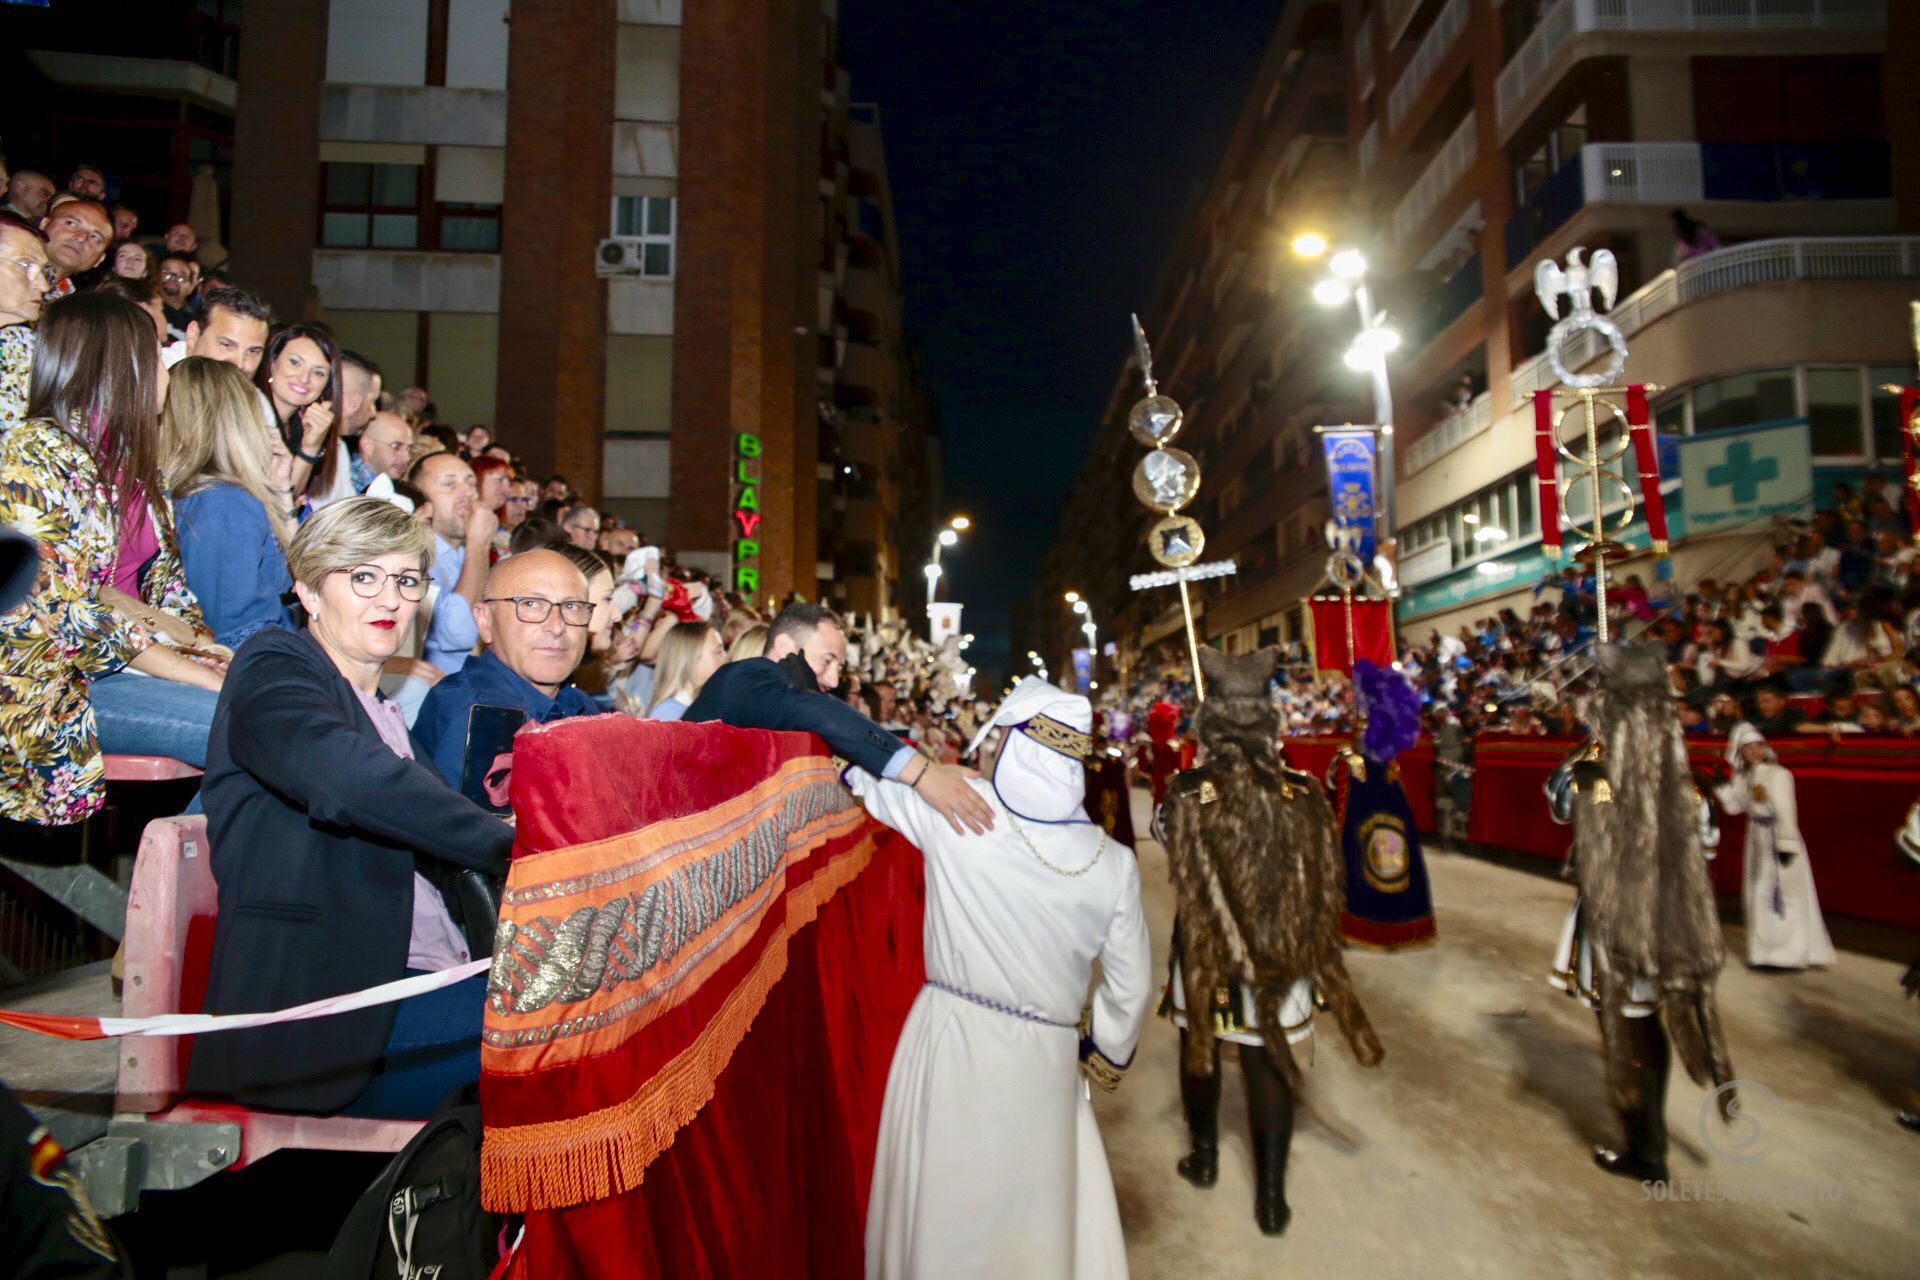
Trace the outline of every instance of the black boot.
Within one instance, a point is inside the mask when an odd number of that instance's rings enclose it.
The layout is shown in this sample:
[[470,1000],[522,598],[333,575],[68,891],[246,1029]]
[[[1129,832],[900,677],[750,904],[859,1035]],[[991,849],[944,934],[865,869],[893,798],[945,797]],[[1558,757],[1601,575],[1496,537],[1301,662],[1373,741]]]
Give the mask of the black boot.
[[1214,1071],[1208,1076],[1195,1076],[1187,1070],[1187,1031],[1181,1030],[1180,1089],[1191,1140],[1191,1152],[1177,1162],[1178,1175],[1198,1188],[1209,1188],[1215,1185],[1218,1175],[1218,1135],[1217,1118],[1221,1089],[1217,1041],[1214,1050]]
[[1294,1123],[1294,1099],[1291,1087],[1262,1047],[1242,1045],[1239,1053],[1246,1084],[1252,1133],[1256,1185],[1255,1218],[1261,1232],[1272,1237],[1284,1234],[1292,1214],[1285,1197],[1285,1175]]
[[1626,1139],[1625,1151],[1598,1146],[1593,1157],[1597,1166],[1610,1173],[1638,1181],[1668,1181],[1667,1134],[1664,1115],[1670,1062],[1669,1042],[1657,1015],[1626,1020],[1639,1083],[1641,1105],[1635,1110],[1621,1113]]

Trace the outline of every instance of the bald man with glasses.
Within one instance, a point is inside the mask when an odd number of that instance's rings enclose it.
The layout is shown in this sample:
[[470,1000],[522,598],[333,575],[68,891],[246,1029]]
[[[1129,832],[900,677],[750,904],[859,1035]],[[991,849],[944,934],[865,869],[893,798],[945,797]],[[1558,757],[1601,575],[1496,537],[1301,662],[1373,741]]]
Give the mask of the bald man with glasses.
[[492,567],[479,600],[471,606],[486,651],[437,683],[426,696],[412,730],[420,751],[455,789],[461,787],[471,713],[477,705],[523,712],[529,721],[542,723],[600,711],[592,699],[568,682],[586,652],[593,609],[584,576],[565,555],[541,549],[513,556]]

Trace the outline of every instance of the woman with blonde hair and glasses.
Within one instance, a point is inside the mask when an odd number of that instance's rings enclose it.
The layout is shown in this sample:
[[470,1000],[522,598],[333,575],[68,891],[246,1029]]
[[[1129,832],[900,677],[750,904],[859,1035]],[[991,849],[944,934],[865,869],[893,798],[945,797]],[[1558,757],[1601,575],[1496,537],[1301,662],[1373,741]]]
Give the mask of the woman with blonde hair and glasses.
[[[284,1008],[466,963],[470,949],[438,891],[415,869],[416,859],[496,876],[504,874],[513,831],[457,792],[420,760],[397,706],[378,695],[378,682],[427,591],[433,531],[383,499],[359,497],[332,504],[307,521],[288,547],[287,562],[309,623],[304,631],[260,630],[237,653],[215,718],[203,793],[219,898],[205,1011],[216,1012]],[[402,1002],[324,1018],[198,1038],[191,1060],[188,1087],[275,1109],[424,1118],[452,1091],[476,1080],[486,974],[480,973]]]
[[650,720],[678,721],[682,718],[712,674],[726,661],[719,630],[709,622],[698,621],[677,625],[663,639],[656,662],[656,671],[646,718]]
[[175,489],[180,549],[188,584],[198,598],[207,622],[220,643],[234,648],[264,628],[292,629],[293,620],[285,599],[293,589],[284,552],[297,529],[290,480],[292,458],[280,436],[267,425],[252,384],[237,367],[202,357],[189,357],[175,366],[161,423],[170,449],[169,478]]

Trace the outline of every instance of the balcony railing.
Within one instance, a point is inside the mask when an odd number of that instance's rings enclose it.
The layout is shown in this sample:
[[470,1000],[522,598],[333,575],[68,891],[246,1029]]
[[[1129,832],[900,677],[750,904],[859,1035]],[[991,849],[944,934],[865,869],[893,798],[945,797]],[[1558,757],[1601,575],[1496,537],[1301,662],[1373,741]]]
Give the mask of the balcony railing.
[[1757,201],[1885,199],[1892,195],[1888,144],[1874,140],[1850,143],[1789,144],[1591,143],[1515,210],[1506,227],[1507,261],[1517,265],[1537,244],[1589,203],[1640,203],[1680,205],[1702,201]]
[[1441,11],[1395,82],[1387,101],[1388,130],[1396,130],[1429,83],[1451,46],[1464,30],[1471,10],[1471,0],[1451,0]]
[[1421,5],[1422,0],[1387,0],[1385,7],[1386,11],[1386,29],[1388,37],[1385,47],[1390,48],[1399,41]]
[[1503,136],[1518,126],[1535,91],[1548,87],[1560,75],[1559,57],[1577,36],[1596,31],[1638,32],[1824,29],[1878,29],[1886,26],[1887,0],[1560,0],[1517,51],[1497,79],[1496,94],[1499,127]]
[[1359,97],[1364,98],[1373,91],[1375,75],[1373,41],[1371,24],[1363,19],[1353,45],[1353,57],[1355,76]]
[[1419,472],[1446,454],[1455,450],[1490,427],[1493,419],[1491,397],[1484,393],[1474,399],[1466,409],[1451,415],[1413,443],[1407,452],[1406,469],[1409,475]]
[[1410,328],[1409,345],[1412,350],[1422,349],[1484,295],[1481,254],[1475,253],[1460,266],[1443,282],[1428,292],[1417,307]]
[[1365,176],[1377,160],[1380,127],[1377,118],[1363,134],[1358,148],[1357,157],[1358,172],[1361,176]]
[[[1756,241],[1703,254],[1661,274],[1622,301],[1607,316],[1627,337],[1686,303],[1753,285],[1789,280],[1855,280],[1920,278],[1920,236],[1776,239]],[[1407,474],[1416,474],[1487,429],[1493,421],[1492,394],[1483,392],[1469,407],[1418,439],[1407,451]],[[1557,384],[1543,352],[1515,366],[1511,375],[1512,409],[1525,406],[1535,392]],[[1589,331],[1573,340],[1565,353],[1569,367],[1575,370],[1602,355],[1603,342]]]
[[1392,232],[1397,242],[1403,243],[1416,231],[1477,159],[1477,129],[1474,115],[1470,110],[1395,210],[1392,223]]
[[[1703,254],[1662,273],[1607,313],[1624,335],[1630,335],[1677,308],[1703,298],[1758,284],[1791,280],[1858,280],[1920,277],[1920,236],[1778,239],[1755,241]],[[1524,403],[1535,391],[1555,384],[1543,353],[1516,366],[1511,377],[1515,404]],[[1599,357],[1603,343],[1589,332],[1569,344],[1565,356],[1572,369]]]

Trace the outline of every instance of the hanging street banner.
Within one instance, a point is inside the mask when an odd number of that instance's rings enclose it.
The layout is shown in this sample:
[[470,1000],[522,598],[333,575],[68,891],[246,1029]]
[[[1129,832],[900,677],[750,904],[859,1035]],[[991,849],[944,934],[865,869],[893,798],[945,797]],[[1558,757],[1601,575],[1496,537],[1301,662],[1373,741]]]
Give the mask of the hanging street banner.
[[1375,441],[1371,432],[1329,430],[1322,433],[1323,448],[1328,470],[1331,517],[1341,544],[1358,556],[1362,565],[1371,567],[1375,552]]
[[1720,431],[1681,439],[1678,444],[1679,472],[1685,497],[1686,531],[1690,536],[1760,526],[1776,516],[1810,515],[1813,499],[1813,474],[1809,426],[1804,421],[1784,424]]
[[1093,654],[1090,648],[1075,648],[1071,651],[1072,663],[1077,691],[1084,694],[1089,691],[1092,677]]
[[961,631],[962,602],[936,602],[928,606],[931,642],[936,648],[947,639],[959,636]]

